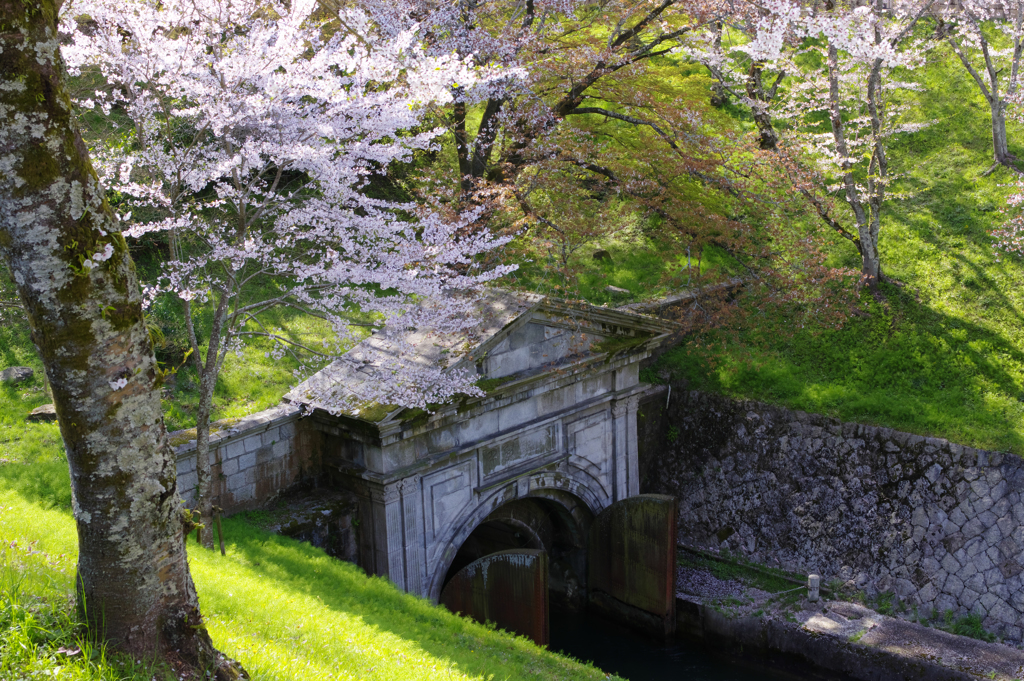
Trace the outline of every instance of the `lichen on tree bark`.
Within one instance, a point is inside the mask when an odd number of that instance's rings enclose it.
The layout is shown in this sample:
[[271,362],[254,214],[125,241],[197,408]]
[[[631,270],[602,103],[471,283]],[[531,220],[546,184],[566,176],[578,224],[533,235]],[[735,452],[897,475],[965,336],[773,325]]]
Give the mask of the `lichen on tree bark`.
[[76,127],[65,88],[56,26],[59,1],[0,0],[0,255],[8,262],[50,382],[68,457],[79,541],[78,588],[80,611],[95,636],[130,654],[173,658],[179,672],[195,674],[215,669],[220,679],[244,676],[242,668],[216,652],[204,627],[185,552],[181,503],[176,492],[176,468],[164,427],[153,351],[143,320],[141,295],[131,258]]

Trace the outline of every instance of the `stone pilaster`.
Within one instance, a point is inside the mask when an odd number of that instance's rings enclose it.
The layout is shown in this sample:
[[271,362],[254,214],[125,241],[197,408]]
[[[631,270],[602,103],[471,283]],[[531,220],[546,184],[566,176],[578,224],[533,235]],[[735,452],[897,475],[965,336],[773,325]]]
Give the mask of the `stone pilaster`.
[[404,520],[404,532],[403,541],[404,549],[406,589],[410,593],[426,596],[426,587],[427,579],[424,549],[425,544],[420,477],[406,478],[398,484],[401,495],[401,501]]

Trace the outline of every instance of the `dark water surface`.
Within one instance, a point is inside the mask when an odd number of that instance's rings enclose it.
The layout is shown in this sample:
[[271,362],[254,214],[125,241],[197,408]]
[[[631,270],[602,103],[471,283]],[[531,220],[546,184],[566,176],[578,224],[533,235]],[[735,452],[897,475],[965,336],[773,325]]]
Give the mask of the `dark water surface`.
[[591,663],[605,671],[635,681],[800,681],[809,680],[818,681],[831,677],[807,670],[772,668],[711,651],[698,640],[679,639],[663,643],[643,636],[605,619],[586,614],[581,614],[552,606],[550,610],[550,649]]

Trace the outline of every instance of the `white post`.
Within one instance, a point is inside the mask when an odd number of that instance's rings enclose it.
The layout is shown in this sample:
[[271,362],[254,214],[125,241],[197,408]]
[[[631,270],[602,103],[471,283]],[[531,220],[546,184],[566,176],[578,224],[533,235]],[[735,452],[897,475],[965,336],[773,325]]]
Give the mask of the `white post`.
[[808,599],[811,603],[819,601],[819,597],[820,575],[812,574],[808,576],[807,586],[808,592]]

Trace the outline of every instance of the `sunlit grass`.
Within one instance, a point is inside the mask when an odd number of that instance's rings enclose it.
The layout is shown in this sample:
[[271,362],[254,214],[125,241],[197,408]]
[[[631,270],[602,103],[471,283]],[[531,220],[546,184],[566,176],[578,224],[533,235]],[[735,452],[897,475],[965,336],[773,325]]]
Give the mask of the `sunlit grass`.
[[[320,549],[260,530],[240,517],[224,521],[227,556],[189,544],[190,564],[210,631],[220,649],[241,661],[256,680],[315,681],[326,679],[483,679],[605,679],[605,673],[535,646],[531,641],[477,624],[401,591],[385,579],[367,577],[358,567],[326,556]],[[0,679],[16,679],[37,671],[41,678],[60,672],[58,678],[137,681],[163,677],[160,669],[91,647],[77,661],[55,651],[61,647],[86,649],[70,608],[77,552],[77,534],[70,510],[70,482],[61,447],[54,442],[23,452],[16,442],[6,444],[11,457],[0,469],[0,649]],[[51,632],[25,637],[25,617]],[[29,425],[25,430],[54,428],[49,425]]]
[[[256,529],[240,518],[224,522],[228,556],[189,545],[190,564],[211,635],[221,650],[240,660],[256,680],[403,679],[605,679],[605,673],[543,649],[528,640],[477,624],[401,591],[383,578],[368,578],[358,567],[329,557],[317,548]],[[80,634],[68,612],[76,558],[77,535],[68,510],[44,510],[25,496],[7,488],[0,468],[0,534],[5,540],[0,553],[0,587],[13,580],[19,582],[15,596],[0,588],[0,608],[11,608],[12,598],[28,599],[54,632],[54,639],[71,645]],[[0,629],[0,660],[20,660],[19,672],[63,665],[63,656],[55,654],[46,641],[10,651],[16,634]],[[110,655],[106,667],[68,679],[149,679],[153,671],[144,664],[127,676],[115,676],[112,670],[126,660]],[[66,614],[54,620],[52,610]]]

